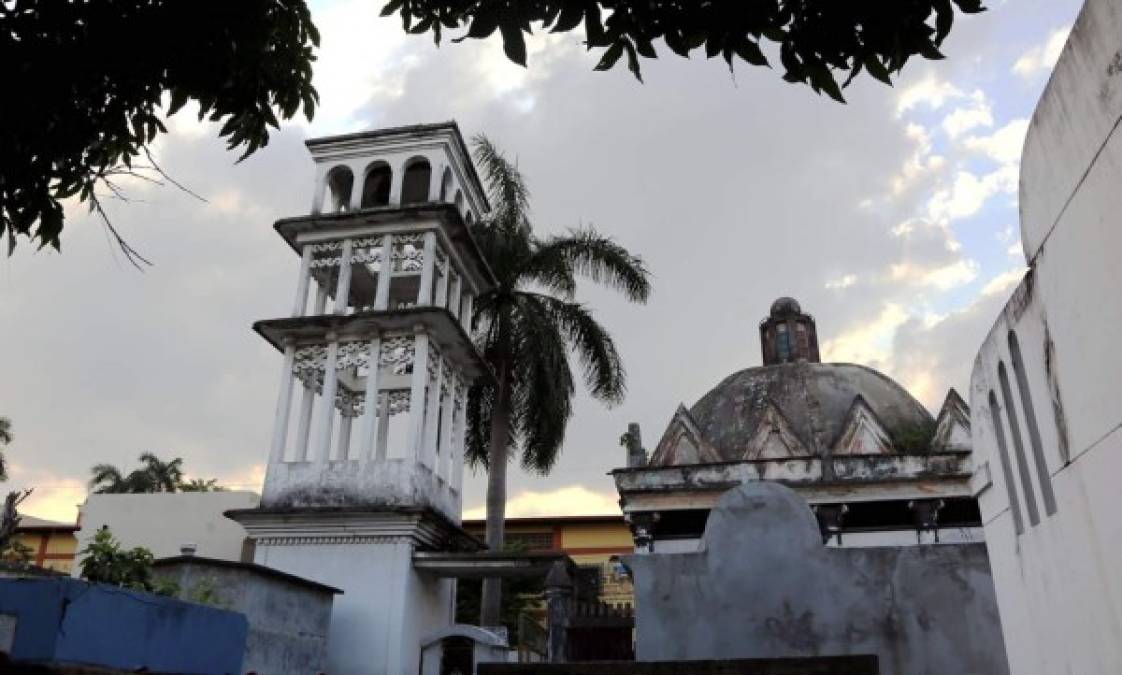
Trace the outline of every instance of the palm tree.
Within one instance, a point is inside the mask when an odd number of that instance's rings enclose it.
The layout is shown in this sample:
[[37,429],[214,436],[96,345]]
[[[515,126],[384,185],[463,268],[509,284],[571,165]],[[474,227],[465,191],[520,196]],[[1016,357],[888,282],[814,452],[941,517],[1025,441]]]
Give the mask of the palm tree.
[[[521,172],[483,135],[473,139],[475,157],[487,180],[493,211],[471,230],[498,283],[495,288],[476,299],[474,318],[476,344],[495,373],[495,381],[477,383],[469,393],[467,453],[470,462],[488,467],[486,545],[493,551],[503,550],[507,464],[513,450],[520,447],[522,468],[545,475],[557,460],[571,412],[576,382],[568,359],[571,351],[579,359],[583,379],[592,396],[610,405],[622,401],[626,390],[625,371],[612,338],[587,307],[573,300],[578,275],[616,289],[631,301],[645,302],[650,292],[649,275],[642,260],[590,228],[544,239],[533,236],[529,223],[529,192]],[[501,614],[501,580],[484,580],[480,622],[486,626],[498,625]]]
[[[0,445],[6,446],[11,443],[14,438],[11,431],[11,422],[9,418],[5,417],[0,417]],[[0,451],[0,481],[7,481],[7,468],[4,454]]]
[[182,458],[176,458],[166,463],[152,453],[146,452],[138,456],[142,466],[125,475],[121,470],[111,464],[97,464],[91,468],[91,479],[88,483],[95,493],[145,493],[176,492],[182,480]]
[[217,479],[207,479],[195,478],[188,481],[179,483],[178,488],[180,492],[207,492],[224,491],[227,489],[217,484]]

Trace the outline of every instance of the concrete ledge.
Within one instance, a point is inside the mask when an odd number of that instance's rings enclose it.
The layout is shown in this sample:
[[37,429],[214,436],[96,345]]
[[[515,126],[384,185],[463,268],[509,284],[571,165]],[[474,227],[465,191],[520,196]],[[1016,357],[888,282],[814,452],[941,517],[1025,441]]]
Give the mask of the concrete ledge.
[[875,655],[845,656],[781,659],[748,659],[630,662],[621,661],[605,662],[510,664],[492,663],[480,663],[478,669],[478,675],[880,675],[878,660]]

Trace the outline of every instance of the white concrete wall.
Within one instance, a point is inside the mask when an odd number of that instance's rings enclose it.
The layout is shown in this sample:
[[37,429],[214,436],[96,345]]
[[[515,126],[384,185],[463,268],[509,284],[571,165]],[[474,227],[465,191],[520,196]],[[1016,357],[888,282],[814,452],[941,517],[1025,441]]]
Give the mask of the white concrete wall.
[[[84,549],[102,525],[107,525],[115,537],[126,547],[147,547],[157,558],[179,555],[182,544],[192,543],[197,546],[197,556],[239,561],[246,534],[241,525],[223,516],[226,510],[253,508],[259,504],[259,495],[248,491],[209,492],[164,494],[91,494],[79,508],[79,521],[81,528],[77,533],[79,550]],[[80,575],[80,565],[75,563],[73,575]]]
[[[1122,4],[1114,0],[1088,0],[1034,115],[1025,144],[1021,176],[1022,238],[1030,270],[991,330],[976,359],[971,384],[972,427],[979,497],[1011,670],[1013,674],[1122,673],[1122,487],[1122,344],[1122,265],[1122,134],[1117,127],[1122,111]],[[1015,333],[1023,355],[1025,379],[1041,441],[1045,470],[1040,471],[1034,458],[1030,430],[1009,347],[1010,330]],[[1002,362],[1007,370],[1012,401],[1006,401],[997,373]],[[1018,454],[1006,407],[1013,409],[1024,452]],[[1055,512],[1047,513],[1044,491],[1049,484],[1055,495]],[[999,432],[1005,436],[1009,464],[1003,466],[998,443]],[[1011,494],[1024,524],[1022,534],[1016,532]],[[1039,522],[1032,523],[1026,502],[1035,500]],[[991,390],[1000,405],[995,417],[988,401]]]
[[344,589],[344,594],[335,597],[328,639],[328,671],[334,675],[414,675],[420,671],[420,642],[437,630],[453,622],[454,582],[420,574],[412,568],[413,545],[407,537],[378,537],[370,541],[334,544],[300,542],[258,545],[255,562],[312,580]]

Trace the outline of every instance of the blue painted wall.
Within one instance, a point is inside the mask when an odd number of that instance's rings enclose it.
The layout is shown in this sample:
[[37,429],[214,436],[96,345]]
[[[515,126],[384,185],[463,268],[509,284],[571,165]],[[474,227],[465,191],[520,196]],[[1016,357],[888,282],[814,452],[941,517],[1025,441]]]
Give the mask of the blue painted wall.
[[90,664],[125,670],[145,669],[150,672],[211,674],[240,673],[248,628],[246,618],[238,613],[101,584],[93,584],[69,578],[0,579],[0,613],[18,616],[11,658],[17,661]]

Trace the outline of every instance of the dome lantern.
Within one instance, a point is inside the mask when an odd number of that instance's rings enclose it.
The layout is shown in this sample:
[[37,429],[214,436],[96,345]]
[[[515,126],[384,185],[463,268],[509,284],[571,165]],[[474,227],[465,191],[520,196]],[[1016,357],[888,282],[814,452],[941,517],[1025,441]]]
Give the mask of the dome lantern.
[[760,324],[760,336],[763,362],[764,366],[784,363],[803,362],[819,363],[820,359],[815,322],[812,316],[802,312],[801,307],[795,299],[790,297],[781,297],[772,303],[769,314]]

